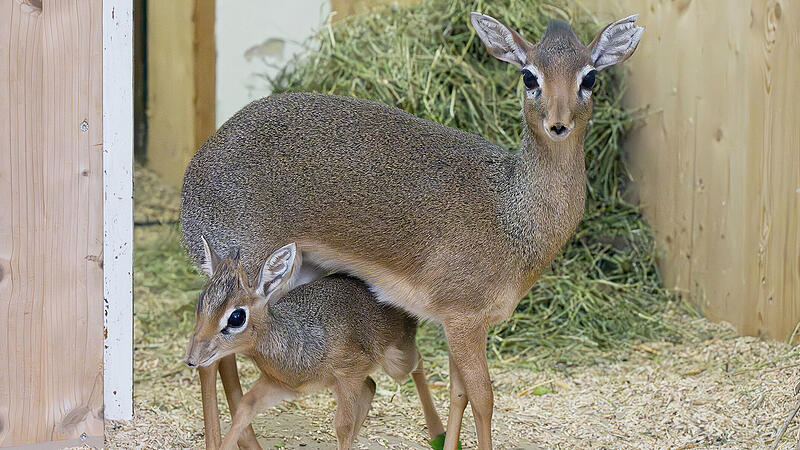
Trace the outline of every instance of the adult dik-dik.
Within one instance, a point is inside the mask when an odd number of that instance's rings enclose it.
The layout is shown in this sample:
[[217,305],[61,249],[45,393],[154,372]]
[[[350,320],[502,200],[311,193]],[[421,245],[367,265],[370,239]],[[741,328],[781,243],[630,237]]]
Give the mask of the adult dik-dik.
[[[309,267],[347,272],[367,282],[381,301],[399,306],[422,318],[443,323],[450,350],[450,407],[445,448],[455,449],[466,404],[472,404],[481,449],[491,448],[492,391],[485,353],[488,327],[507,318],[574,231],[583,213],[585,195],[584,138],[592,107],[592,93],[596,72],[631,57],[643,32],[634,15],[606,26],[588,46],[583,45],[566,22],[552,22],[535,45],[488,15],[472,13],[471,22],[490,54],[520,68],[525,90],[522,100],[522,139],[520,152],[514,155],[476,135],[423,120],[392,107],[369,101],[310,93],[284,94],[252,102],[227,121],[194,156],[187,170],[182,191],[182,229],[190,255],[199,266],[203,260],[203,234],[220,251],[228,252],[231,246],[242,249],[242,266],[252,279],[260,267],[259,255],[269,254],[286,242],[297,242]],[[304,276],[314,278],[314,269]]]

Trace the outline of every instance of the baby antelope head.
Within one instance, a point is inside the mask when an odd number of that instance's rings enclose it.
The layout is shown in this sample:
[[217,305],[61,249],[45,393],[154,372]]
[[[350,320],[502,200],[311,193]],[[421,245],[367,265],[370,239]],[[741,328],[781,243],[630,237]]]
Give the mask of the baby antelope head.
[[597,71],[624,61],[634,53],[644,29],[635,25],[637,14],[607,25],[588,46],[583,45],[574,33],[569,24],[561,21],[552,21],[539,42],[534,44],[526,40],[518,33],[489,16],[473,12],[470,17],[474,28],[490,54],[499,59],[510,63],[520,68],[525,88],[523,103],[523,117],[533,139],[540,143],[565,141],[570,136],[579,136],[582,140],[592,109],[591,97]]
[[294,279],[301,264],[301,255],[293,242],[279,249],[266,260],[255,284],[251,283],[240,262],[238,249],[225,258],[220,258],[203,237],[205,256],[204,271],[211,277],[198,299],[196,307],[196,324],[186,352],[185,361],[188,366],[209,366],[222,357],[239,352],[247,352],[255,347],[257,331],[267,326],[267,311],[269,299],[280,297],[293,288]]

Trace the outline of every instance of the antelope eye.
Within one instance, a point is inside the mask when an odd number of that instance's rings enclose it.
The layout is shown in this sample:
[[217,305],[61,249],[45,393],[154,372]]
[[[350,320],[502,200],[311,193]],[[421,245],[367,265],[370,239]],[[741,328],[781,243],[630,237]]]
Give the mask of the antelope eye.
[[538,79],[532,72],[526,69],[522,69],[523,80],[525,85],[527,89],[531,90],[535,89],[539,87]]
[[591,70],[586,74],[581,83],[581,88],[588,90],[592,90],[595,84],[595,82],[596,70]]
[[231,314],[228,319],[228,327],[234,328],[238,328],[242,326],[245,322],[246,318],[246,313],[244,309],[240,308],[236,308]]

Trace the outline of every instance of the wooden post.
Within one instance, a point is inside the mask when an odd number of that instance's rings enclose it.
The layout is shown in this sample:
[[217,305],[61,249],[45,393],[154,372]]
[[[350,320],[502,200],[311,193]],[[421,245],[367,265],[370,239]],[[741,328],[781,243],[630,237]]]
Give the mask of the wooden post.
[[103,239],[102,0],[2,0],[0,6],[0,101],[0,241],[0,380],[0,446],[67,440],[62,446],[86,444],[103,446]]
[[104,334],[105,338],[104,353],[104,417],[108,419],[131,419],[133,415],[132,395],[133,377],[133,291],[132,281],[133,263],[133,134],[134,130],[133,113],[133,9],[132,0],[105,0],[103,12],[103,161],[104,173],[103,182],[104,202],[103,207],[104,253]]
[[181,184],[186,165],[196,151],[215,130],[215,73],[214,0],[172,0],[147,3],[147,78],[148,90],[147,165],[161,175],[166,182],[177,186]]

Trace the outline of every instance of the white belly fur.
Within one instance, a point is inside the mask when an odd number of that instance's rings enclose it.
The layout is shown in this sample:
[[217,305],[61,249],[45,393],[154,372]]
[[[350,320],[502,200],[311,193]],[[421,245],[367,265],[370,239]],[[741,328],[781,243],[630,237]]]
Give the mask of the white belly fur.
[[378,301],[396,306],[423,320],[436,320],[429,308],[430,296],[423,288],[416,286],[400,275],[377,265],[372,262],[350,255],[345,255],[330,249],[326,246],[314,243],[299,243],[300,247],[304,253],[304,260],[330,271],[337,271],[344,272],[361,279],[367,284],[375,295]]

